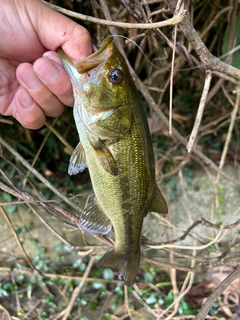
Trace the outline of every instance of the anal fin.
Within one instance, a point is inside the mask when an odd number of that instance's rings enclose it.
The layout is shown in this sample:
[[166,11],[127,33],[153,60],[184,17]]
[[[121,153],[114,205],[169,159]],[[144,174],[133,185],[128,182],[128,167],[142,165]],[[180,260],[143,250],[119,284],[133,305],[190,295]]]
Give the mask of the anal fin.
[[110,220],[102,210],[96,200],[87,205],[82,214],[80,215],[79,224],[82,229],[91,233],[100,234],[108,234],[112,227],[112,224]]

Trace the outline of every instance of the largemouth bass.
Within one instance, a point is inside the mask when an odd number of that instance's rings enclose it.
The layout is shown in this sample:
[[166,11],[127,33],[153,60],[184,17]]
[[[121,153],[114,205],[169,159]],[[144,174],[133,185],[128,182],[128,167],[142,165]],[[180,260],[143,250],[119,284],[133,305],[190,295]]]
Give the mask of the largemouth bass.
[[119,279],[123,279],[126,285],[133,285],[138,271],[140,256],[140,239],[143,220],[149,211],[164,213],[168,211],[167,204],[155,180],[154,155],[147,122],[138,94],[123,57],[114,45],[112,37],[107,37],[99,50],[86,58],[77,62],[71,61],[60,48],[58,52],[72,83],[74,96],[74,117],[80,140],[70,159],[69,174],[76,174],[88,167],[95,196],[95,200],[86,206],[79,220],[81,228],[92,233],[107,234],[113,226],[115,234],[115,245],[108,250],[98,263],[99,267],[108,267],[118,270]]

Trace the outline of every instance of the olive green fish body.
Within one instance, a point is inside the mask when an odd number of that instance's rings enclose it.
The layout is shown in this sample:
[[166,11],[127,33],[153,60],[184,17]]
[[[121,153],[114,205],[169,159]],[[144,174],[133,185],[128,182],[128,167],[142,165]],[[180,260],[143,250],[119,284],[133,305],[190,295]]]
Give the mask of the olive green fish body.
[[154,168],[154,157],[147,122],[134,84],[129,73],[127,66],[122,56],[114,45],[111,38],[107,38],[99,50],[85,59],[74,64],[65,55],[62,51],[58,51],[66,70],[69,74],[72,82],[75,100],[74,107],[74,116],[80,139],[80,143],[75,150],[70,160],[69,173],[73,175],[88,166],[95,195],[97,200],[90,203],[85,209],[80,219],[80,226],[89,232],[104,234],[109,233],[112,224],[115,232],[115,245],[102,258],[99,262],[99,266],[118,269],[119,277],[124,279],[126,285],[133,284],[138,271],[140,256],[140,247],[139,243],[143,220],[146,215],[150,210],[162,213],[167,213],[167,204],[155,181]]

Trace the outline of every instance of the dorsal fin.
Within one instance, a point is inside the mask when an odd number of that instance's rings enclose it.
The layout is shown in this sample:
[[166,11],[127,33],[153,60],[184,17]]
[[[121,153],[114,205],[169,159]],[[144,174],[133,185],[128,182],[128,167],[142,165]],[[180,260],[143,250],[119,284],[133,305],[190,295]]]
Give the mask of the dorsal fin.
[[155,212],[163,214],[167,214],[168,212],[168,206],[166,201],[159,188],[157,184],[155,182],[154,193],[152,204],[151,207],[149,211],[151,212]]

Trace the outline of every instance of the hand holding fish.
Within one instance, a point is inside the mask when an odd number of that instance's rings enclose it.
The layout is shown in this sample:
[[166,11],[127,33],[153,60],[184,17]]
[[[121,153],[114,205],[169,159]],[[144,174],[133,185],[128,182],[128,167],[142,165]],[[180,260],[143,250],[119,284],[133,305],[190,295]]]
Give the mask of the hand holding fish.
[[54,51],[61,46],[71,58],[77,60],[82,59],[92,53],[92,48],[91,39],[87,30],[66,17],[56,12],[40,1],[36,0],[20,0],[16,1],[12,0],[0,0],[0,35],[0,81],[1,85],[0,92],[0,113],[3,115],[12,115],[25,127],[36,129],[40,127],[44,124],[46,116],[58,116],[63,110],[65,105],[73,106],[73,99],[71,83],[58,57]]

